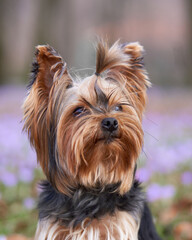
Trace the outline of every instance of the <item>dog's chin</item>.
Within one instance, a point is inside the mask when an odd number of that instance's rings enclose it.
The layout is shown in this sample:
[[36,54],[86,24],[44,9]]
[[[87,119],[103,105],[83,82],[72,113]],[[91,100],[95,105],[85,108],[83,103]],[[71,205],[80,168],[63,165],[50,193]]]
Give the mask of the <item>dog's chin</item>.
[[105,144],[109,144],[113,142],[117,141],[118,138],[117,137],[113,137],[109,136],[111,137],[100,139],[100,141],[101,141]]
[[118,140],[119,138],[120,140],[120,134],[118,132],[114,132],[112,133],[107,133],[101,134],[103,135],[99,137],[96,141],[97,142],[101,142],[105,144],[109,144]]

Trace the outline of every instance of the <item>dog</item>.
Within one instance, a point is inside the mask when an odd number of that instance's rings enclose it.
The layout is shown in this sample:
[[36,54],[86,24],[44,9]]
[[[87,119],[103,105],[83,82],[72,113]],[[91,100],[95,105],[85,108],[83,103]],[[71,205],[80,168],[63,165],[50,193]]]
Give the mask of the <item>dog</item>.
[[143,62],[143,48],[138,42],[121,44],[119,40],[110,47],[106,41],[99,39],[96,51],[96,70],[94,74],[83,79],[78,78],[74,79],[69,73],[67,66],[60,55],[50,45],[40,45],[36,47],[35,59],[32,64],[31,78],[28,88],[28,94],[23,106],[24,116],[24,129],[28,134],[30,142],[36,151],[38,161],[46,177],[45,181],[41,182],[42,191],[38,201],[39,219],[35,240],[152,240],[160,240],[155,228],[150,211],[147,205],[144,192],[135,176],[137,165],[137,159],[142,149],[143,141],[142,118],[146,102],[146,91],[150,84]]

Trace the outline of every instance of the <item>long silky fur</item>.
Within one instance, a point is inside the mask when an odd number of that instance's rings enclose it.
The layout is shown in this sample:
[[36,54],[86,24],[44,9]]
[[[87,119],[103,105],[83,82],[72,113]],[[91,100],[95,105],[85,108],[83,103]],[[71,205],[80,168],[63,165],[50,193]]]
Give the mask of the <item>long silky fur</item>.
[[86,226],[86,222],[82,222],[81,227],[76,229],[72,228],[67,228],[63,226],[61,227],[58,222],[54,222],[50,220],[43,221],[43,220],[39,221],[38,226],[35,237],[35,240],[138,240],[139,219],[136,219],[128,213],[122,211],[118,211],[112,216],[108,216],[104,217],[100,220]]
[[114,214],[116,210],[123,211],[127,212],[136,217],[141,215],[143,209],[144,199],[145,199],[140,187],[138,181],[135,181],[130,191],[123,195],[120,195],[117,191],[120,184],[114,184],[108,185],[104,187],[100,185],[96,188],[92,189],[88,189],[82,186],[74,190],[72,197],[59,193],[52,187],[48,181],[44,181],[41,185],[43,191],[40,196],[39,201],[38,207],[39,211],[39,220],[50,219],[55,219],[55,221],[59,220],[60,224],[74,228],[80,224],[86,219],[92,220],[101,218],[107,214],[112,215]]
[[[144,199],[137,182],[134,182],[134,171],[137,159],[141,151],[143,142],[142,118],[146,100],[146,90],[150,85],[146,71],[143,65],[143,47],[138,43],[127,43],[122,45],[117,41],[110,49],[106,42],[101,40],[97,46],[96,73],[80,82],[74,81],[68,73],[64,62],[59,54],[49,45],[38,46],[33,66],[28,95],[23,106],[24,112],[24,128],[27,132],[31,143],[36,151],[38,160],[48,180],[42,184],[44,190],[40,197],[39,206],[39,223],[35,239],[40,240],[104,240],[138,240],[138,234],[140,219],[142,228],[139,232],[139,240],[146,235],[148,240],[156,239],[152,225],[145,225],[145,219],[151,219],[144,205]],[[115,117],[119,124],[118,133],[109,144],[101,129],[101,121],[107,117]],[[75,116],[75,112],[79,107],[85,110],[80,116]],[[117,106],[122,106],[122,111],[115,111]],[[151,230],[145,233],[145,227]]]
[[100,74],[106,70],[109,69],[122,66],[128,64],[128,60],[130,59],[130,56],[125,54],[119,44],[119,41],[115,42],[113,46],[110,49],[106,41],[104,41],[101,39],[102,40],[98,41],[97,49],[96,64],[96,74]]
[[[29,84],[27,85],[27,89],[30,90],[34,83],[37,77],[37,75],[39,71],[39,65],[37,61],[36,57],[33,59],[31,70],[31,71],[29,79]],[[36,56],[38,55],[39,51],[37,50],[36,49],[35,56]]]

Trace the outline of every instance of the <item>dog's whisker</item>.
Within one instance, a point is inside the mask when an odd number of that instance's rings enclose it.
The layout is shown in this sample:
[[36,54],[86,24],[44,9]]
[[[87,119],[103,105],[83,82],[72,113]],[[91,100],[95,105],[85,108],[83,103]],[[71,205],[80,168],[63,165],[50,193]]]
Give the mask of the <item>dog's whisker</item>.
[[[142,150],[143,138],[142,119],[146,101],[146,91],[150,84],[146,70],[144,69],[142,56],[143,48],[138,42],[121,44],[118,40],[109,48],[107,41],[99,39],[96,56],[96,68],[68,69],[67,65],[59,54],[50,45],[43,45],[37,46],[34,61],[32,65],[31,80],[29,86],[29,92],[23,106],[24,115],[23,119],[24,127],[28,134],[31,144],[36,151],[38,161],[47,179],[41,183],[42,191],[40,195],[38,204],[39,216],[39,221],[36,233],[35,240],[69,239],[78,240],[82,239],[97,240],[105,239],[130,240],[145,239],[152,240],[160,240],[157,236],[150,212],[147,206],[145,196],[139,183],[135,178],[137,161]],[[76,73],[84,71],[95,73],[83,79]],[[155,139],[155,137],[145,131]]]
[[158,142],[159,142],[159,139],[158,139],[154,136],[145,130],[144,129],[144,133],[148,134],[150,136]]

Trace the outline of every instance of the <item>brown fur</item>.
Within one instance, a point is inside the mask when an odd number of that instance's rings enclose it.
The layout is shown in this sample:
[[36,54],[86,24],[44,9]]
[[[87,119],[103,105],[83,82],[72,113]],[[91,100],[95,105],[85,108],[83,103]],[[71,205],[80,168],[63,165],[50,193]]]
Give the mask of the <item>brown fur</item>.
[[[97,55],[96,72],[98,76],[93,75],[79,82],[72,79],[68,73],[66,67],[61,57],[49,46],[38,46],[37,49],[36,59],[39,66],[39,70],[35,81],[24,104],[24,129],[28,132],[30,140],[36,151],[38,160],[47,178],[56,189],[60,192],[69,195],[71,194],[70,190],[81,184],[87,187],[93,187],[99,182],[104,185],[114,183],[121,182],[120,189],[120,194],[127,192],[131,187],[135,165],[143,144],[143,134],[141,122],[146,100],[146,88],[150,86],[146,72],[142,65],[142,54],[143,48],[137,43],[133,43],[121,45],[117,41],[110,49],[105,41],[98,42]],[[119,123],[119,127],[117,137],[107,145],[100,125],[102,120],[107,117],[112,117],[117,119]],[[106,107],[99,99],[95,86],[99,89],[108,101]],[[74,110],[78,107],[83,107],[85,110],[81,116],[74,116]],[[115,106],[121,106],[123,111],[116,111]]]
[[130,214],[120,211],[121,212],[116,212],[114,216],[107,215],[102,218],[98,220],[94,219],[90,224],[88,219],[82,223],[80,228],[72,229],[66,228],[65,226],[61,226],[57,223],[52,223],[48,221],[44,222],[39,222],[39,223],[35,238],[36,240],[40,240],[44,239],[49,240],[76,240],[80,239],[87,240],[127,240],[136,240],[139,226],[139,221],[135,220]]

